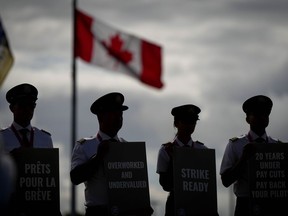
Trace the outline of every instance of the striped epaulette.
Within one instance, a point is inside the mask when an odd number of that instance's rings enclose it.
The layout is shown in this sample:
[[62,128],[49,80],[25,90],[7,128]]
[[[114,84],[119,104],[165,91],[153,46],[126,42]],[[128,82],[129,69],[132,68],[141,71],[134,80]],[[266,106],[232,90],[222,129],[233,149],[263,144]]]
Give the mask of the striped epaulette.
[[83,138],[77,141],[80,145],[81,145],[85,143],[87,141],[85,140],[87,139]]
[[228,139],[232,142],[236,142],[235,141],[239,140],[239,137],[235,137]]
[[237,140],[245,138],[246,140],[246,135],[244,134],[242,135],[228,139],[232,142],[236,142]]

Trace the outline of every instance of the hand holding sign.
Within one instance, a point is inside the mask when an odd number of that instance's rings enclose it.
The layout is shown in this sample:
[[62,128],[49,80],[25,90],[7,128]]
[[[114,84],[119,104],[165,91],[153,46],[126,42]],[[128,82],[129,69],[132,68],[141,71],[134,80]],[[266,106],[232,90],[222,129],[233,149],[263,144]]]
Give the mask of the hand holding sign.
[[243,153],[241,158],[243,161],[247,161],[248,160],[255,155],[256,151],[256,147],[254,143],[249,143],[245,145],[243,149]]
[[109,150],[109,145],[110,141],[109,140],[105,140],[101,142],[98,148],[98,150],[97,155],[98,153],[99,157],[103,158],[108,152]]

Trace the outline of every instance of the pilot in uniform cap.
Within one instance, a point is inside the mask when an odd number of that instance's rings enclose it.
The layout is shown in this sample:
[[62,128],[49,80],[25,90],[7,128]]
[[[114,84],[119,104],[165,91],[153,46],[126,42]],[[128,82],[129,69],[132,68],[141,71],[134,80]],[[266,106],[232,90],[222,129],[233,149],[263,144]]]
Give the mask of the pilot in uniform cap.
[[255,114],[260,113],[270,115],[272,108],[273,104],[272,100],[268,97],[263,95],[258,95],[248,99],[243,103],[242,107],[243,111],[247,114],[253,113]]
[[38,90],[33,85],[25,83],[24,83],[11,88],[6,94],[6,99],[10,104],[14,104],[18,102],[34,102],[37,100]]
[[123,106],[124,101],[124,97],[121,93],[115,92],[111,92],[113,93],[109,93],[103,96],[98,99],[91,105],[90,110],[92,113],[97,115],[98,114],[103,112],[116,111],[124,111],[128,109],[128,106],[124,105]]
[[201,111],[202,110],[198,107],[194,105],[190,104],[186,104],[181,106],[175,107],[171,110],[171,114],[173,115],[175,120],[181,120],[181,121],[189,123],[190,122],[194,122],[198,120],[199,120],[199,115],[198,115]]

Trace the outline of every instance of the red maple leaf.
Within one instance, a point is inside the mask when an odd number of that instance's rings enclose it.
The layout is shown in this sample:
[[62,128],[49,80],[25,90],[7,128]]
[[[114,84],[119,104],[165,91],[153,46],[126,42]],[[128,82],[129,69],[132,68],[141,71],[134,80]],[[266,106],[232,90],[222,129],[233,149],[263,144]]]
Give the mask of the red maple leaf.
[[124,43],[119,34],[116,34],[110,38],[110,43],[109,45],[106,41],[102,41],[103,46],[107,49],[109,55],[113,56],[116,59],[121,62],[126,64],[130,62],[132,60],[133,56],[133,54],[128,50],[127,50],[123,47]]

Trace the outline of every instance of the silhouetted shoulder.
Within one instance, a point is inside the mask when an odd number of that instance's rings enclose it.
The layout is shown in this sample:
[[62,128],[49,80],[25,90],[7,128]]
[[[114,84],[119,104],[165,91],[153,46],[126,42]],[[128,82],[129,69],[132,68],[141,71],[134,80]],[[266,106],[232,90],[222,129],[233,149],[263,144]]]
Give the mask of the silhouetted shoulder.
[[9,129],[8,127],[6,128],[2,128],[1,127],[0,132],[3,132]]
[[232,142],[236,142],[235,141],[239,140],[239,137],[235,137],[228,139]]
[[41,131],[49,135],[50,137],[51,135],[51,133],[50,133],[45,130],[41,129]]
[[278,139],[277,138],[277,143],[282,144],[286,144],[286,143]]
[[10,127],[5,127],[7,128],[1,128],[0,131],[1,136],[7,136],[9,134],[13,133]]
[[166,148],[172,147],[173,145],[173,143],[171,142],[166,143],[161,145],[164,146]]
[[83,145],[87,140],[84,138],[81,139],[77,141],[80,145]]
[[200,145],[204,145],[205,144],[201,142],[197,140],[197,141],[194,142],[198,144]]
[[245,133],[244,135],[241,135],[237,137],[230,138],[229,141],[231,142],[235,142],[239,140],[247,138],[246,137]]

